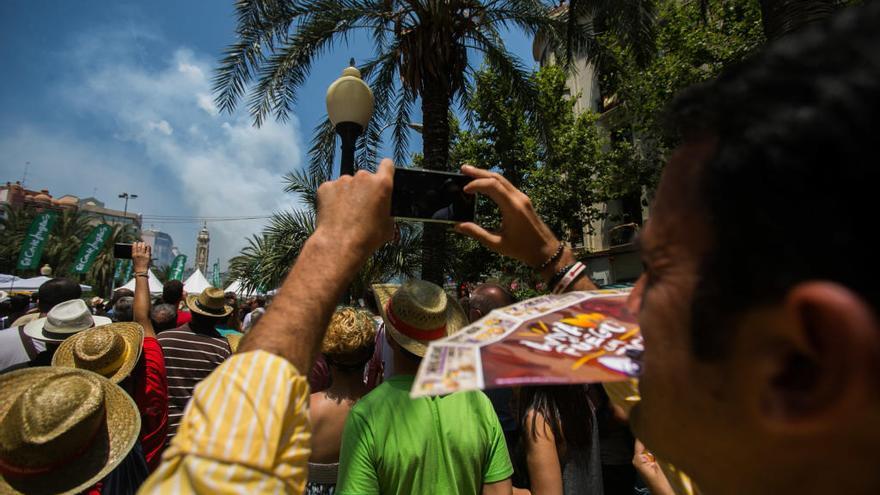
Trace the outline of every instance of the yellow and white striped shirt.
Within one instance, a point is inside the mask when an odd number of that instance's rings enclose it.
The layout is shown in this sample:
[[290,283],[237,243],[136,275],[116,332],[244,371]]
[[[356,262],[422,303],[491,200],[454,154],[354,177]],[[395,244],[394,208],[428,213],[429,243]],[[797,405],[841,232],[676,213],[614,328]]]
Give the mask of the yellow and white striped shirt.
[[306,485],[308,459],[310,455],[309,392],[307,380],[285,359],[264,351],[254,351],[232,356],[197,386],[183,418],[178,432],[164,456],[162,464],[149,478],[138,492],[154,494],[213,493],[302,493]]

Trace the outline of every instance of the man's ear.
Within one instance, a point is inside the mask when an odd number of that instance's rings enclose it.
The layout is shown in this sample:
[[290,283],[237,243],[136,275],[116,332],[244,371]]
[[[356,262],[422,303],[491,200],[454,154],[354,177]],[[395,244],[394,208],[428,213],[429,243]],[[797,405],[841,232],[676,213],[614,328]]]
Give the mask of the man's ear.
[[757,379],[759,390],[752,403],[759,422],[766,428],[786,435],[837,428],[854,417],[876,394],[877,370],[880,359],[880,329],[874,313],[867,301],[846,287],[830,282],[804,282],[791,289],[769,325],[759,329],[765,334],[757,337],[762,344],[756,348],[758,362],[751,379]]

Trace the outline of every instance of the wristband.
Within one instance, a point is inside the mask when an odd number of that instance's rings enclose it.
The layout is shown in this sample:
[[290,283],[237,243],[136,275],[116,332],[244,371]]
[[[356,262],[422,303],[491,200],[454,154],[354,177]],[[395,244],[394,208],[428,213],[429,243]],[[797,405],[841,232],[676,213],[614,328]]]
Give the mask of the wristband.
[[569,269],[562,279],[553,289],[553,294],[559,294],[568,289],[575,280],[585,273],[587,266],[580,262],[577,262]]
[[136,277],[148,277],[148,272],[144,271],[146,272],[137,272],[133,275]]
[[565,275],[575,264],[575,262],[564,267],[554,274],[554,276],[548,281],[547,288],[552,291],[559,283]]
[[560,242],[558,248],[555,253],[537,268],[537,271],[541,272],[542,271],[555,261],[562,255],[564,248],[564,243]]

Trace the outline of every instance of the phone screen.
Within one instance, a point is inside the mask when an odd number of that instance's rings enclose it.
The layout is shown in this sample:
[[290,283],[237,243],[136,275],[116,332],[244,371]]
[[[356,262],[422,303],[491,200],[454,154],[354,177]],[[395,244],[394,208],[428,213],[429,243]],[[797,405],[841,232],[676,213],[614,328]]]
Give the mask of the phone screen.
[[475,221],[476,195],[464,193],[463,187],[473,179],[465,175],[416,169],[400,169],[395,170],[392,198],[391,215],[397,219],[427,222],[455,223]]
[[119,259],[132,259],[132,244],[116,243],[114,246],[114,258]]

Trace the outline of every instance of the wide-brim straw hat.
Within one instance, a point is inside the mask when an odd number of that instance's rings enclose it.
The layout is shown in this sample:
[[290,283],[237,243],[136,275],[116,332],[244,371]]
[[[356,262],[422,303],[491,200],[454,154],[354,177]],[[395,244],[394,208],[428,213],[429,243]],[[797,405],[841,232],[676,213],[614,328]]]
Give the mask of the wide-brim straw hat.
[[51,309],[45,317],[34,320],[25,325],[24,331],[27,336],[40,341],[57,343],[62,342],[71,336],[86,329],[108,324],[112,322],[110,318],[92,315],[85,302],[79,299],[61,302]]
[[89,370],[104,376],[114,383],[118,383],[129,375],[139,359],[143,343],[144,331],[140,324],[132,322],[118,322],[82,331],[65,340],[58,348],[53,356],[52,366],[76,368]]
[[188,295],[186,299],[186,304],[190,311],[196,313],[206,316],[217,318],[225,317],[232,313],[233,308],[225,303],[225,292],[221,289],[212,287],[208,287],[197,295]]
[[381,315],[385,323],[386,330],[391,337],[406,350],[418,356],[424,356],[429,343],[453,334],[468,324],[468,319],[458,302],[448,296],[442,288],[432,283],[414,279],[406,282],[402,285],[390,284],[375,284],[373,288]]
[[[11,372],[0,376],[0,443],[0,460],[4,465],[0,474],[0,493],[55,494],[71,494],[80,493],[105,477],[124,459],[137,441],[141,425],[141,419],[136,405],[125,391],[102,376],[84,370],[50,367],[38,367]],[[34,430],[51,430],[51,439],[39,445],[19,440]],[[21,471],[26,465],[35,472],[28,475],[10,474],[14,470]],[[41,469],[36,467],[41,461],[53,463]],[[59,459],[48,460],[53,454],[63,456]],[[62,454],[66,449],[72,454]],[[89,432],[86,436],[79,432]]]

